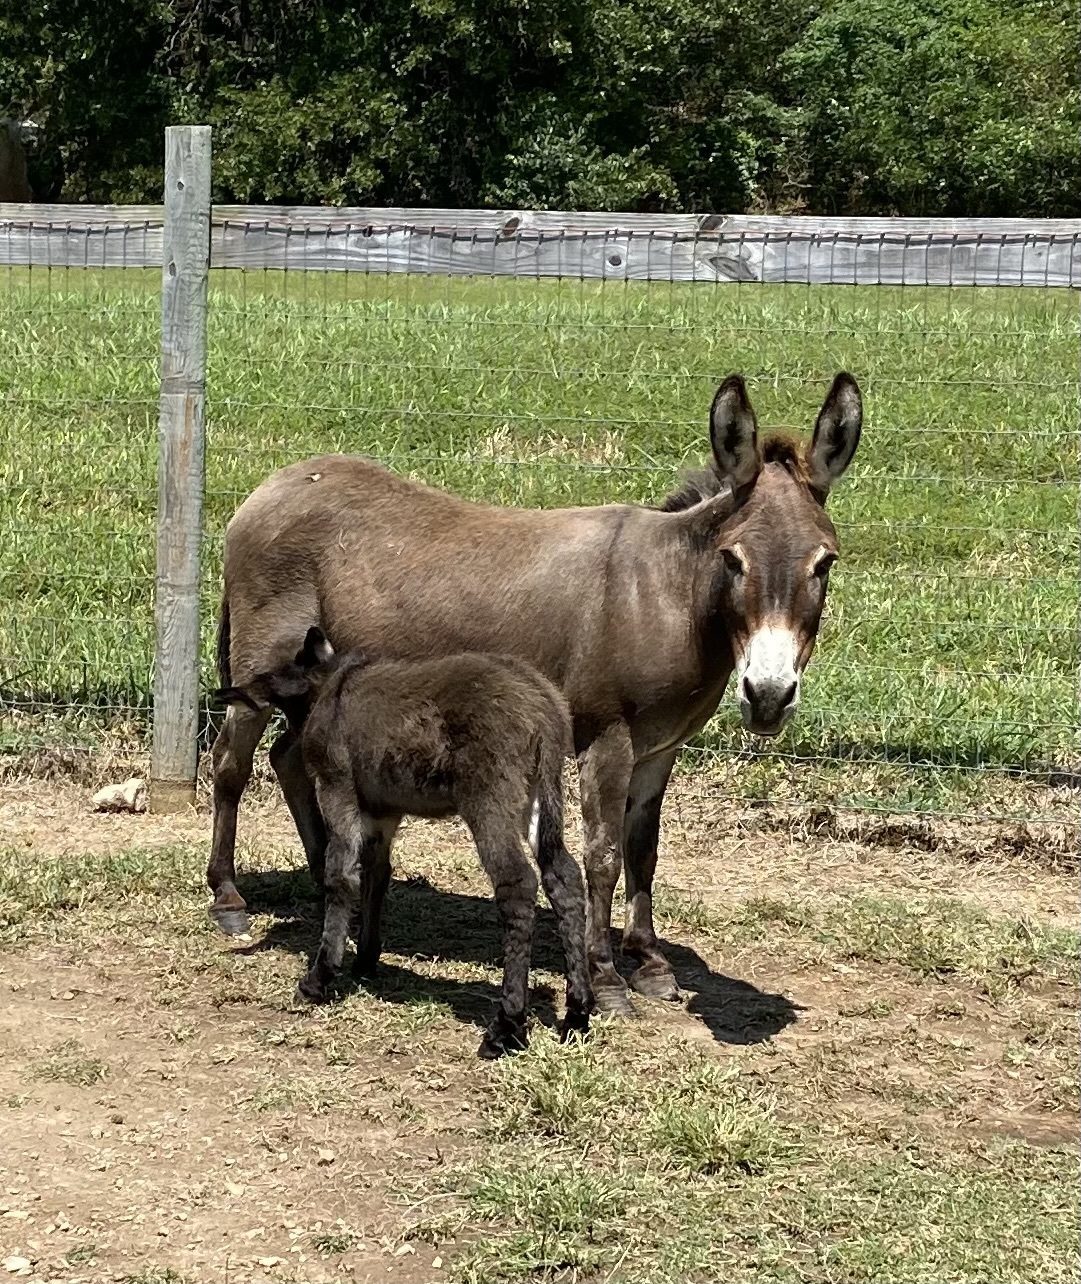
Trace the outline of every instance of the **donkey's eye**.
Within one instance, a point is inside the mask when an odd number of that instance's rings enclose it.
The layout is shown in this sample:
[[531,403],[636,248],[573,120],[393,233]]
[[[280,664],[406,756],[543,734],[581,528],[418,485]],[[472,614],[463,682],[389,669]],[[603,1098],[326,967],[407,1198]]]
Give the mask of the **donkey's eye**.
[[832,553],[826,553],[816,562],[813,568],[812,574],[820,579],[824,579],[833,565],[837,560],[837,555]]
[[721,554],[727,569],[732,575],[742,575],[745,570],[744,564],[742,558],[733,550],[729,548],[722,548]]

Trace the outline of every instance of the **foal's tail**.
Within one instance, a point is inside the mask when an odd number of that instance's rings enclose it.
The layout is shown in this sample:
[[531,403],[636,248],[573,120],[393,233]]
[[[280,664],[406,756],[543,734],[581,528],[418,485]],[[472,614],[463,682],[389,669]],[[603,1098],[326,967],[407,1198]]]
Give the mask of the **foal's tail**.
[[563,844],[564,812],[564,799],[562,777],[564,759],[571,750],[568,722],[563,708],[553,708],[551,716],[537,739],[536,786],[537,822],[536,849],[538,853],[551,851]]

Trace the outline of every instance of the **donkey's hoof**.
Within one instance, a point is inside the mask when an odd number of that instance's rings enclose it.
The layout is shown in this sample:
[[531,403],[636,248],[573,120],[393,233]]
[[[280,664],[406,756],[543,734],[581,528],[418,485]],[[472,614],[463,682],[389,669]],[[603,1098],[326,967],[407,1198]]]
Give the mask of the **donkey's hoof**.
[[630,978],[630,983],[636,992],[646,998],[679,1003],[681,995],[673,973],[669,968],[650,964],[646,964],[635,971]]
[[211,906],[208,912],[212,921],[224,935],[235,937],[248,935],[250,931],[250,922],[249,917],[245,910],[232,908],[220,908],[216,906]]
[[637,1015],[624,982],[621,980],[617,983],[600,984],[594,983],[593,987],[596,1009],[599,1014],[626,1019],[634,1019]]

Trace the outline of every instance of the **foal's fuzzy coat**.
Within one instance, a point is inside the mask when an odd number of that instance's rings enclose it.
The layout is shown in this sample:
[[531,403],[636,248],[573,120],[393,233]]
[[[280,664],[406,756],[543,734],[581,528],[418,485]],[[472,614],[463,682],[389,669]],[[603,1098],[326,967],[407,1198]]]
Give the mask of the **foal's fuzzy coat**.
[[562,1032],[585,1031],[592,1006],[585,952],[585,896],[581,873],[563,843],[562,762],[572,751],[571,718],[561,693],[532,666],[511,657],[465,653],[427,662],[369,661],[359,654],[335,655],[321,630],[313,626],[293,664],[217,694],[224,701],[281,708],[300,737],[305,766],[314,782],[329,834],[325,871],[326,908],[322,942],[298,990],[304,999],[320,1002],[340,966],[351,925],[357,940],[356,975],[372,975],[380,953],[380,917],[390,875],[390,846],[402,815],[461,816],[469,826],[494,891],[505,937],[502,1003],[481,1044],[480,1055],[490,1058],[526,1045],[525,1014],[537,881],[521,842],[528,829],[544,889],[555,913],[567,961],[567,1013]]

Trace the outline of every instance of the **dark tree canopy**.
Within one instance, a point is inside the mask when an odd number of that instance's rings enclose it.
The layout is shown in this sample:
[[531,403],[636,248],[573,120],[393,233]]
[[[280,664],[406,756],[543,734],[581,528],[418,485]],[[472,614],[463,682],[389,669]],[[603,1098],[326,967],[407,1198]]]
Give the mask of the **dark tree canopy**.
[[215,127],[215,197],[243,202],[480,205],[647,210],[797,209],[810,212],[1074,215],[1081,209],[1081,105],[1076,70],[1073,11],[1061,0],[795,0],[784,6],[757,0],[348,0],[31,0],[0,12],[0,115],[31,116],[45,128],[43,146],[32,159],[31,178],[39,197],[72,200],[158,200],[164,125],[204,121]]

